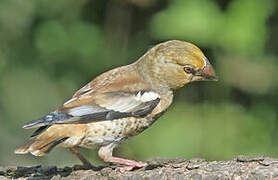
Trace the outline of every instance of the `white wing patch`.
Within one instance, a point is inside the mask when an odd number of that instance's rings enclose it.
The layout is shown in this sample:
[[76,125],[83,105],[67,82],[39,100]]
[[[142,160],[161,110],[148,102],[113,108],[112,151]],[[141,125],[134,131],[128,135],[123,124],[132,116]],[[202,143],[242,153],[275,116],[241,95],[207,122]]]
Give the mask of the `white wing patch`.
[[134,96],[126,97],[117,101],[112,105],[107,108],[112,109],[116,111],[123,112],[129,112],[131,111],[142,104],[143,103],[147,102],[152,101],[160,97],[157,93],[153,92],[146,92],[142,93],[141,91]]
[[141,102],[136,100],[131,97],[127,98],[124,98],[120,99],[114,103],[112,104],[107,105],[106,108],[116,111],[121,112],[129,112],[129,110],[131,110],[135,108],[141,104]]
[[136,100],[144,102],[152,101],[160,97],[157,93],[153,92],[147,92],[143,93],[143,96],[141,92],[141,90],[136,96]]
[[124,96],[116,98],[111,98],[110,101],[105,102],[107,103],[98,103],[98,105],[104,108],[120,112],[130,112],[138,108],[140,108],[140,106],[147,102],[152,101],[160,97],[159,96],[157,93],[153,92],[141,92],[141,91],[136,94],[137,95]]
[[81,116],[91,114],[98,112],[100,112],[89,106],[81,106],[77,107],[70,109],[69,114],[73,116]]

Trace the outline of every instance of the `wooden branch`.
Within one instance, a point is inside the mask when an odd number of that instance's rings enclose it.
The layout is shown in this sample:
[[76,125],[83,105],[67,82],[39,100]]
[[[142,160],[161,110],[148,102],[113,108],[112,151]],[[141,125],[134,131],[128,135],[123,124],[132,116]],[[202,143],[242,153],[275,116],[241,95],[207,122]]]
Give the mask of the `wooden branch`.
[[0,167],[0,179],[16,179],[14,178],[27,179],[31,177],[34,179],[48,179],[57,180],[61,179],[65,180],[70,179],[153,179],[161,180],[159,179],[186,179],[199,180],[203,179],[212,180],[232,179],[236,180],[247,179],[278,179],[278,159],[269,157],[258,156],[250,157],[240,155],[236,159],[227,161],[206,161],[206,160],[197,158],[188,160],[180,159],[152,159],[147,162],[150,164],[146,167],[141,169],[137,169],[130,172],[122,173],[116,171],[117,166],[113,165],[100,168],[100,171],[86,170],[77,170],[71,167],[59,168],[55,166],[43,166],[21,167]]

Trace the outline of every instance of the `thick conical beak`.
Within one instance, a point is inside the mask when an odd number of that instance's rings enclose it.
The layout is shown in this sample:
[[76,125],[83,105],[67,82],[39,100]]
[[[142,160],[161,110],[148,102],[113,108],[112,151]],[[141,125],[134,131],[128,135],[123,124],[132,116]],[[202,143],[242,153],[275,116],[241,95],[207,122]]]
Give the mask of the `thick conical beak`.
[[202,80],[217,81],[218,79],[218,77],[216,75],[214,70],[212,66],[206,57],[205,59],[204,57],[204,61],[205,65],[204,68],[199,71],[197,75],[202,77],[204,79]]

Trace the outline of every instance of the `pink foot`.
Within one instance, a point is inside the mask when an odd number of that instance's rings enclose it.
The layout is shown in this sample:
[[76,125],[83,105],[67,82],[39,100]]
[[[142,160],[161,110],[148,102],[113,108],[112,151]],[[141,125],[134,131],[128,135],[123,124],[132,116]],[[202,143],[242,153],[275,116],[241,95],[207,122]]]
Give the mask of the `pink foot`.
[[109,162],[117,163],[126,165],[128,166],[118,168],[116,169],[123,173],[124,172],[126,172],[132,170],[132,169],[137,167],[138,168],[144,167],[148,165],[148,164],[143,162],[139,162],[131,160],[115,157],[111,157],[109,160]]
[[122,173],[127,172],[133,170],[133,168],[137,168],[135,167],[139,168],[144,167],[148,165],[147,163],[140,162],[136,162],[136,164],[130,165],[124,167],[120,167],[116,169]]

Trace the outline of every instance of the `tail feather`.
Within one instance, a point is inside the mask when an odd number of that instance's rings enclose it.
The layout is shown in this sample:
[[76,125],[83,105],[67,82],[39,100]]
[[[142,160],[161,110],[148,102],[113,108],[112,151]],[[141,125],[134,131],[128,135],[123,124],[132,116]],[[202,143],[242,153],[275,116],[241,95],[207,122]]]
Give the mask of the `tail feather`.
[[35,140],[29,140],[28,142],[23,145],[19,148],[14,151],[15,154],[25,154],[29,153],[29,149],[32,144],[34,144]]
[[58,112],[53,112],[48,115],[44,117],[38,119],[27,123],[28,124],[23,125],[24,130],[25,129],[36,128],[44,126],[48,126],[52,124],[59,123],[59,121],[62,121],[66,119],[70,118],[70,116],[66,114]]
[[65,138],[55,139],[56,140],[51,139],[39,140],[34,140],[32,139],[28,142],[19,148],[14,151],[14,153],[19,154],[23,154],[30,153],[36,156],[42,156],[51,151],[53,148],[67,139],[69,138],[67,137],[63,137]]
[[67,139],[69,138],[67,137],[63,138],[62,138],[51,142],[41,147],[40,151],[45,152],[43,153],[47,153],[51,151],[54,147],[63,142]]
[[39,135],[46,131],[48,127],[51,127],[49,126],[42,126],[38,128],[30,137],[31,138],[37,137]]
[[41,119],[37,119],[33,121],[29,122],[22,126],[24,127],[21,128],[28,129],[33,128],[37,128],[42,126],[46,126],[45,119],[46,118],[39,118]]

